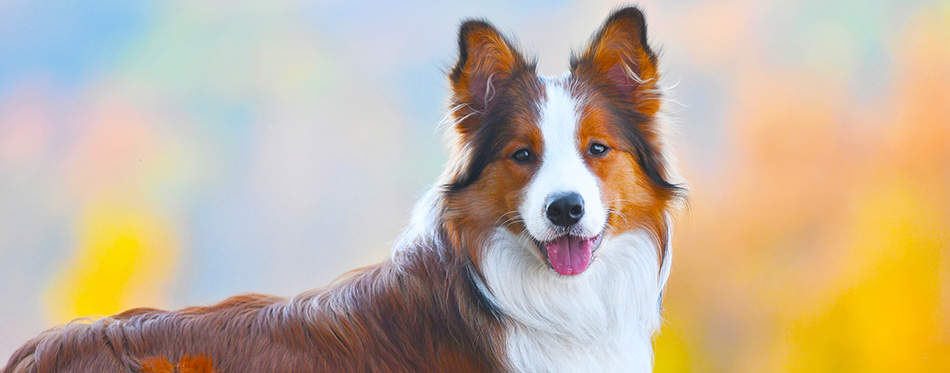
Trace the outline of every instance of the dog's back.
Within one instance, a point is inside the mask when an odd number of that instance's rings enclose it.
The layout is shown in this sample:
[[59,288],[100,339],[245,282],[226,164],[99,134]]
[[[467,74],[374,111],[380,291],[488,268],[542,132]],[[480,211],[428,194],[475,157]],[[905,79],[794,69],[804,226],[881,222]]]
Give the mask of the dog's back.
[[336,372],[365,371],[394,372],[436,369],[443,371],[495,371],[502,369],[489,343],[495,327],[477,308],[466,309],[458,304],[476,304],[468,299],[474,290],[459,268],[446,264],[426,250],[401,267],[386,263],[356,272],[328,289],[312,291],[290,298],[261,295],[241,295],[209,307],[195,307],[174,311],[137,309],[89,323],[75,322],[46,331],[22,346],[10,359],[3,373],[22,372],[205,371]]

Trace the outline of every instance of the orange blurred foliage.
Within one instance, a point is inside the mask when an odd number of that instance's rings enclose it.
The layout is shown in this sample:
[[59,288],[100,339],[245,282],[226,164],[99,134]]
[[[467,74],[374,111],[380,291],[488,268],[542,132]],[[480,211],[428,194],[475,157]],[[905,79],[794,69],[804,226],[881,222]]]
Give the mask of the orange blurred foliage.
[[895,73],[893,90],[873,104],[855,102],[839,76],[814,74],[753,63],[741,74],[734,105],[728,108],[731,117],[729,173],[711,179],[685,172],[693,188],[690,216],[680,228],[678,250],[666,304],[668,321],[657,341],[657,371],[942,371],[950,367],[950,146],[950,9],[946,4],[922,8],[894,40]]

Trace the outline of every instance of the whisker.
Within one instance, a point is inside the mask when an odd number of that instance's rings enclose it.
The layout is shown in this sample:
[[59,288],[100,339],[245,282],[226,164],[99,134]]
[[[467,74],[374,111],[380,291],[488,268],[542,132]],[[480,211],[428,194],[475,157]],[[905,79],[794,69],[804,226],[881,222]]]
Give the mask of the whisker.
[[509,228],[507,227],[518,222],[523,222],[523,220],[517,217],[515,218],[509,219],[504,222],[500,227],[500,228],[505,229]]
[[516,210],[514,211],[510,211],[504,214],[503,214],[496,220],[495,225],[498,225],[498,222],[505,218],[507,216],[511,214],[516,214],[520,213]]
[[625,224],[629,224],[629,221],[625,214],[618,210],[612,209],[608,209],[608,213],[612,213],[617,215],[623,218],[625,223]]

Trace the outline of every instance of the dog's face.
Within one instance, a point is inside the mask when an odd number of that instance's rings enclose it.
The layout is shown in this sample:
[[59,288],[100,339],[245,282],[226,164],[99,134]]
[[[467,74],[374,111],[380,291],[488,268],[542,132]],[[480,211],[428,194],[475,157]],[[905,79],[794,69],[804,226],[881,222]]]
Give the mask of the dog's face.
[[450,77],[453,85],[453,114],[456,120],[457,147],[453,180],[448,186],[447,213],[460,236],[454,239],[478,261],[479,233],[502,227],[533,244],[525,245],[560,275],[577,275],[587,270],[605,236],[643,228],[661,236],[663,215],[678,188],[666,180],[668,172],[656,123],[661,98],[656,86],[657,77],[656,56],[646,43],[646,27],[640,12],[618,12],[608,19],[581,56],[572,58],[570,73],[558,78],[538,77],[533,64],[526,61],[518,50],[489,24],[475,20],[463,24],[459,38],[460,58]]

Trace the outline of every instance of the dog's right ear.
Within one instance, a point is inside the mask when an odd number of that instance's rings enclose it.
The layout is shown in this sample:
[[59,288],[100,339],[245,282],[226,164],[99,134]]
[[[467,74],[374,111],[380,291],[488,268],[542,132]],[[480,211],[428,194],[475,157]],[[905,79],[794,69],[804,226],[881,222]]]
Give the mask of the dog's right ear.
[[571,64],[572,72],[575,76],[580,76],[592,81],[605,82],[603,86],[611,88],[617,96],[634,104],[638,111],[646,115],[654,115],[659,109],[660,102],[657,98],[656,88],[659,75],[657,65],[657,56],[647,43],[647,25],[642,11],[636,7],[628,7],[616,11],[610,15],[601,28],[594,36],[586,50],[580,57],[572,56]]
[[456,103],[467,104],[474,113],[482,112],[488,108],[494,95],[496,87],[518,70],[527,66],[522,56],[505,37],[500,34],[490,23],[480,20],[468,20],[461,25],[458,38],[459,50],[459,59],[450,74],[451,81]]

